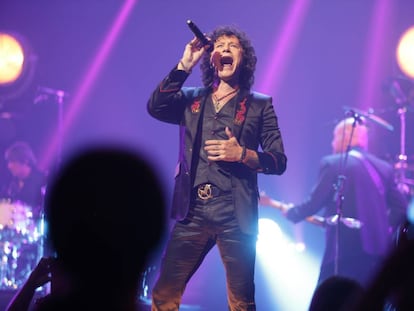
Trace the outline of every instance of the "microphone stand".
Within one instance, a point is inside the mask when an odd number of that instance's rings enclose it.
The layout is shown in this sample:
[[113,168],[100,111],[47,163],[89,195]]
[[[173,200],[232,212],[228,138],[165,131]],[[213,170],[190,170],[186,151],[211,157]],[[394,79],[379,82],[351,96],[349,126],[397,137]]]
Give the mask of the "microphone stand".
[[[398,156],[398,160],[394,167],[396,168],[398,172],[396,177],[396,181],[399,189],[406,195],[410,196],[410,186],[408,185],[414,186],[414,181],[407,178],[406,174],[407,166],[407,157],[405,145],[406,143],[406,114],[411,100],[411,96],[407,95],[401,86],[400,80],[394,79],[391,83],[390,88],[391,94],[394,98],[395,103],[398,107],[397,111],[399,116],[400,124],[400,152]],[[410,87],[414,87],[411,84]]]
[[[346,148],[346,152],[341,152],[340,174],[338,174],[336,183],[333,186],[335,190],[334,197],[334,202],[336,202],[336,219],[337,217],[335,232],[335,243],[334,266],[334,274],[338,276],[339,270],[339,249],[340,225],[343,214],[344,188],[344,184],[346,179],[345,172],[346,165],[347,163],[352,140],[356,124],[356,123],[361,121],[359,115],[353,111],[351,111],[346,113],[347,117],[351,112],[354,119],[349,140]],[[342,143],[345,136],[345,126],[344,124],[343,136]]]
[[[34,100],[34,105],[44,101],[53,101],[53,103],[57,104],[57,133],[58,137],[57,146],[56,159],[53,165],[52,169],[55,172],[59,171],[62,159],[63,133],[63,124],[64,110],[65,98],[70,95],[66,91],[45,87],[39,86],[37,91],[37,95]],[[47,225],[45,222],[44,204],[42,204],[40,219],[40,234],[39,245],[41,256],[49,256],[53,255],[50,246],[47,242]],[[47,189],[47,184],[42,190],[43,199],[46,193]]]
[[406,175],[407,165],[407,159],[408,159],[405,146],[406,142],[406,117],[407,107],[403,106],[398,108],[398,112],[400,121],[400,153],[398,156],[398,160],[394,167],[397,169],[397,175],[396,180],[398,187],[403,193],[409,197],[411,195],[410,186],[414,186],[414,180],[410,180]]

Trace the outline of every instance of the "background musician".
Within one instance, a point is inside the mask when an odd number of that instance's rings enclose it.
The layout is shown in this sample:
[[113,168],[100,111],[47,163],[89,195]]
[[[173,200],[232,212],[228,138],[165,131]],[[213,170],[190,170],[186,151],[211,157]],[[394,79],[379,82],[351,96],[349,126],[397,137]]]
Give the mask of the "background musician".
[[[287,219],[295,223],[313,218],[318,212],[322,211],[325,224],[325,249],[320,270],[318,285],[326,279],[334,275],[344,276],[356,280],[365,286],[389,252],[393,239],[393,234],[400,224],[404,221],[407,203],[406,197],[398,188],[394,178],[394,171],[391,164],[368,152],[369,132],[364,120],[350,117],[339,122],[334,129],[333,133],[332,148],[333,154],[321,158],[318,178],[308,198],[299,204],[289,204],[278,202],[278,208],[282,210]],[[268,205],[266,201],[261,201],[262,205]]]

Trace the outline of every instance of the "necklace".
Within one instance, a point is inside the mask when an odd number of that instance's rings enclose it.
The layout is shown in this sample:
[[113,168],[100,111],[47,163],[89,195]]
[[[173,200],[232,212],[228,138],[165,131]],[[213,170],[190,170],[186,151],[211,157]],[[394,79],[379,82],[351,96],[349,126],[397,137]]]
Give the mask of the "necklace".
[[220,110],[224,105],[226,103],[221,103],[222,100],[230,96],[238,91],[238,88],[237,88],[222,96],[219,99],[214,93],[213,96],[213,101],[214,107],[216,112],[220,111]]

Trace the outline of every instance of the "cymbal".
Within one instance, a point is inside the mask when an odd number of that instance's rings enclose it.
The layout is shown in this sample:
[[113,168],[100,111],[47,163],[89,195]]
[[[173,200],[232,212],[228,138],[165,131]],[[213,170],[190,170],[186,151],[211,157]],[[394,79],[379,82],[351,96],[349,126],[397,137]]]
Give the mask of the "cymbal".
[[367,119],[381,126],[390,131],[393,131],[394,129],[393,125],[392,125],[388,122],[380,117],[374,114],[374,112],[372,108],[371,107],[368,111],[364,111],[356,108],[345,106],[342,108],[348,112],[346,113],[351,113],[354,115],[358,115]]

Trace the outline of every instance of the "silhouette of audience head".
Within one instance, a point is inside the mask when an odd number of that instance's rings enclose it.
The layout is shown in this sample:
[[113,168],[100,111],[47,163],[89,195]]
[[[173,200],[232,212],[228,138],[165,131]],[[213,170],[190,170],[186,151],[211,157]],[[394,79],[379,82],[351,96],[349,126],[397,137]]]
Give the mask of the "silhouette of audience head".
[[362,285],[355,280],[341,276],[332,276],[321,283],[316,289],[314,293],[310,304],[309,311],[349,311],[357,303],[364,293],[365,291]]
[[374,310],[388,310],[409,311],[414,310],[414,301],[413,297],[414,289],[414,240],[408,238],[401,242],[390,254],[373,280],[355,311]]
[[[164,233],[165,223],[165,203],[161,185],[153,169],[145,159],[129,149],[117,147],[96,147],[90,150],[84,150],[68,160],[50,181],[45,200],[45,211],[47,227],[47,239],[57,258],[59,269],[63,271],[65,276],[69,276],[72,283],[78,292],[83,292],[92,297],[96,294],[102,299],[113,302],[122,300],[121,295],[136,295],[140,276],[152,251],[156,249]],[[52,296],[54,286],[52,274]]]

